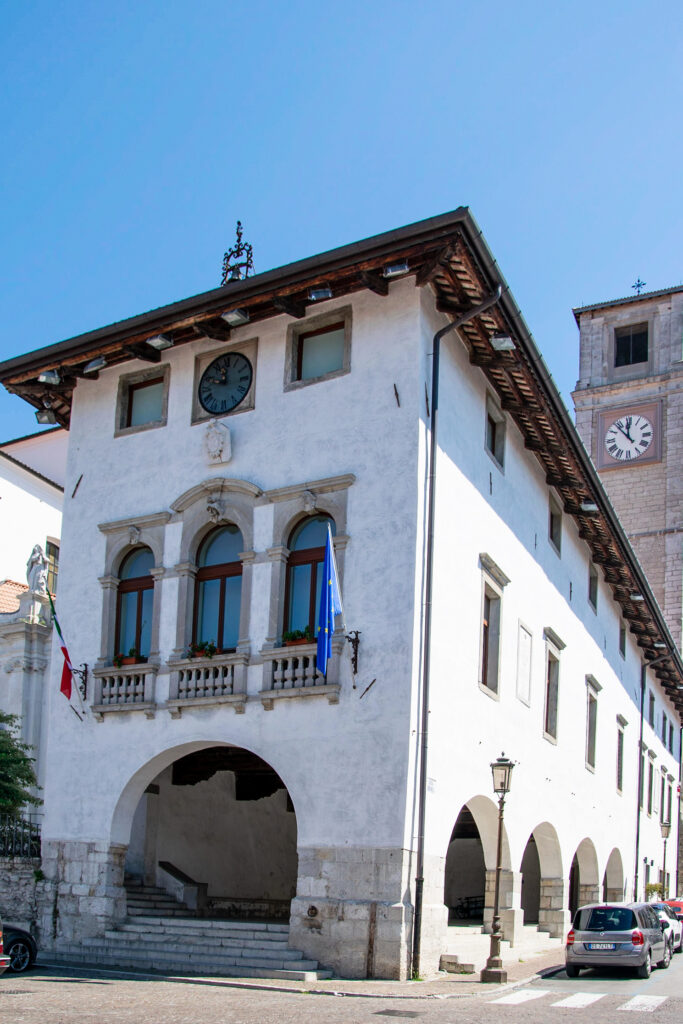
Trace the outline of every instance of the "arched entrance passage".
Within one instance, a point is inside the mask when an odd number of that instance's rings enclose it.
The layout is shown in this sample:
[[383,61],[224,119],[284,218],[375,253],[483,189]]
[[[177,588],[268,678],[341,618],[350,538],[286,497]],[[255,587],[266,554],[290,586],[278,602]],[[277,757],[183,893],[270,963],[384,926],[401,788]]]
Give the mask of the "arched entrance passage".
[[625,883],[621,853],[616,847],[610,853],[603,878],[602,889],[602,897],[605,902],[616,902],[621,901],[625,898],[624,889]]
[[196,744],[164,754],[140,770],[126,788],[115,811],[113,833],[127,844],[126,873],[129,885],[159,886],[177,893],[178,879],[185,878],[201,886],[208,915],[288,919],[290,902],[295,893],[297,874],[297,829],[293,805],[283,780],[267,762],[249,750],[227,745]]
[[600,901],[600,890],[597,855],[591,839],[584,838],[578,846],[571,865],[569,881],[569,896],[568,905],[572,918],[579,906]]
[[523,911],[525,924],[536,924],[553,934],[556,929],[556,914],[550,913],[563,908],[563,892],[564,888],[562,867],[561,848],[555,828],[547,821],[536,826],[529,837],[520,866],[521,878],[521,906]]
[[[473,798],[464,805],[457,818],[450,838],[446,859],[444,886],[444,902],[449,909],[449,921],[466,920],[481,922],[484,916],[488,885],[487,872],[495,874],[498,813],[496,805],[489,798],[478,796]],[[502,847],[502,866],[509,872],[510,858],[507,836],[504,831]]]

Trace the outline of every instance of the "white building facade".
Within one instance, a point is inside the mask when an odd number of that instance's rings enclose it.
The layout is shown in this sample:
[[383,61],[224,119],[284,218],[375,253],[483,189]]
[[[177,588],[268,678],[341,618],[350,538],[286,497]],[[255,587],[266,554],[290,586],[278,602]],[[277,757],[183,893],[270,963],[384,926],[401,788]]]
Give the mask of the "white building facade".
[[[406,977],[412,966],[416,863],[425,855],[420,970],[432,974],[446,948],[449,912],[468,899],[491,927],[497,813],[489,764],[502,750],[517,763],[506,807],[501,895],[503,934],[514,943],[524,923],[562,937],[574,906],[598,897],[629,898],[662,859],[659,818],[678,781],[681,662],[663,618],[471,214],[459,211],[246,280],[1,365],[0,380],[39,406],[38,374],[50,368],[74,386],[49,402],[70,428],[58,611],[73,661],[90,665],[85,721],[79,721],[59,693],[60,657],[53,657],[43,853],[45,908],[40,923],[43,946],[99,936],[126,918],[126,878],[168,887],[182,875],[197,884],[204,913],[288,920],[290,944],[342,976]],[[357,664],[339,621],[326,676],[316,671],[314,643],[290,635],[315,626],[316,572],[328,523],[334,535],[348,634],[358,629]],[[426,587],[433,334],[489,296],[493,305],[444,339],[441,347],[432,584]],[[672,743],[645,720],[640,744],[640,681],[643,662],[667,654],[646,677],[658,710],[677,726]],[[428,719],[422,717],[425,642],[430,652]],[[426,782],[425,833],[418,837],[421,770]],[[642,763],[642,809],[636,850],[639,769]],[[428,729],[427,761],[419,758],[424,728]],[[424,608],[432,612],[431,635],[425,637]]]

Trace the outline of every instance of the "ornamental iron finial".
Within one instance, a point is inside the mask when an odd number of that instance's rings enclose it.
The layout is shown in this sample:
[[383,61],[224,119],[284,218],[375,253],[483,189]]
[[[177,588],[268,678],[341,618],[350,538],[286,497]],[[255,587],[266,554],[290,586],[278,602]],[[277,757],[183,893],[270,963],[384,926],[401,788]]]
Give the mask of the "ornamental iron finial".
[[223,261],[221,285],[225,285],[231,281],[240,280],[249,276],[254,271],[253,254],[253,248],[251,244],[242,241],[243,228],[241,223],[238,219],[236,226],[236,244],[224,254]]
[[646,282],[643,282],[638,276],[638,278],[631,287],[635,290],[637,295],[640,295],[642,289],[646,287]]

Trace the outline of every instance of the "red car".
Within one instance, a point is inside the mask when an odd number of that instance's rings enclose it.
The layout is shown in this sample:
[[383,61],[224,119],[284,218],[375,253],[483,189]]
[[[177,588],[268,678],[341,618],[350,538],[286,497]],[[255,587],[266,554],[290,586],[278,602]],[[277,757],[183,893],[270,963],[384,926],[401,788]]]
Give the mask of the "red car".
[[3,938],[2,923],[0,919],[0,976],[6,970],[10,963],[10,957],[3,954]]
[[683,898],[679,899],[671,899],[662,901],[672,908],[678,917],[683,919]]

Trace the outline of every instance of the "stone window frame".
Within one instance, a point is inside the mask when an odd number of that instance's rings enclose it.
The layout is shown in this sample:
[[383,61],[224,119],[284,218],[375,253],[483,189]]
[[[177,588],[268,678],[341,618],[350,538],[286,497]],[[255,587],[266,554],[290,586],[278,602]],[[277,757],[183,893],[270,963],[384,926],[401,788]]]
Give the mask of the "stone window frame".
[[[504,473],[504,468],[506,441],[506,420],[505,415],[497,402],[491,393],[487,391],[485,406],[484,447],[487,454],[500,471]],[[489,434],[489,420],[494,423],[494,435],[492,443]]]
[[[288,392],[346,375],[351,371],[352,306],[347,305],[290,323],[287,327],[285,357],[284,380],[283,391]],[[344,346],[342,366],[338,369],[316,377],[303,380],[297,379],[298,352],[299,338],[303,335],[322,330],[326,327],[331,327],[340,323],[344,324]]]
[[242,535],[244,550],[238,555],[242,565],[242,584],[240,602],[240,618],[236,654],[248,657],[251,651],[250,630],[250,613],[255,553],[253,549],[254,537],[254,507],[262,492],[258,486],[248,481],[232,478],[218,477],[207,479],[179,496],[170,507],[182,522],[179,560],[171,571],[178,581],[175,646],[169,657],[170,661],[182,660],[192,640],[199,550],[205,538],[218,526],[232,523],[238,527]]
[[[629,309],[628,312],[618,311],[606,317],[604,325],[604,338],[603,342],[606,362],[607,378],[608,383],[616,383],[622,381],[652,375],[654,367],[654,354],[655,342],[654,331],[655,315],[654,311],[644,315],[640,310]],[[647,326],[648,335],[648,361],[630,364],[620,367],[615,367],[616,351],[616,338],[618,330],[641,325]]]
[[562,517],[563,511],[561,502],[557,499],[553,493],[550,492],[548,506],[548,537],[551,548],[561,558],[562,540]]
[[620,655],[624,660],[626,659],[627,633],[626,625],[621,619],[619,626],[619,651]]
[[[504,589],[511,580],[487,553],[479,553],[479,565],[481,572],[481,580],[478,677],[479,689],[494,700],[500,700],[501,664],[500,653],[503,627],[502,602]],[[489,617],[486,619],[486,603],[488,599]]]
[[[531,707],[531,697],[533,673],[533,655],[534,643],[533,632],[529,626],[520,619],[518,622],[518,641],[516,671],[516,693],[517,699],[527,707]],[[523,631],[530,637],[529,658],[528,697],[521,695],[519,683],[520,677],[520,665],[519,661],[520,641],[520,636]]]
[[656,787],[654,785],[654,774],[655,770],[654,763],[657,756],[653,750],[647,750],[648,761],[646,762],[647,772],[647,816],[651,817],[653,813],[654,803],[654,792]]
[[[588,771],[595,774],[597,755],[598,731],[598,695],[602,687],[593,675],[588,674],[585,679],[586,687],[586,732],[585,755],[585,766]],[[594,708],[594,716],[591,733],[591,712]]]
[[163,565],[164,537],[165,527],[170,518],[170,512],[161,512],[145,516],[130,517],[120,520],[98,524],[98,529],[105,535],[106,541],[105,545],[104,572],[99,581],[103,591],[100,646],[100,654],[95,667],[99,669],[112,665],[112,660],[115,653],[118,588],[120,581],[119,573],[126,556],[136,548],[143,546],[148,547],[154,555],[154,568],[150,571],[154,580],[153,606],[150,648],[147,663],[158,666],[160,661],[159,642],[161,599],[160,587],[165,571]]
[[597,615],[599,595],[599,576],[597,567],[593,562],[589,560],[588,567],[588,586],[587,590],[588,604]]
[[[120,437],[166,426],[168,414],[168,400],[170,381],[170,363],[156,364],[150,368],[121,375],[118,380],[114,437]],[[130,397],[131,391],[134,387],[149,381],[157,380],[161,378],[163,386],[161,418],[144,424],[127,426]]]
[[[552,628],[547,626],[544,630],[545,650],[544,670],[545,674],[544,685],[543,724],[543,737],[550,743],[557,746],[559,733],[559,711],[561,651],[567,646]],[[555,733],[550,732],[547,727],[548,723],[549,705],[551,686],[555,689]],[[556,665],[554,676],[551,680],[550,664]]]

